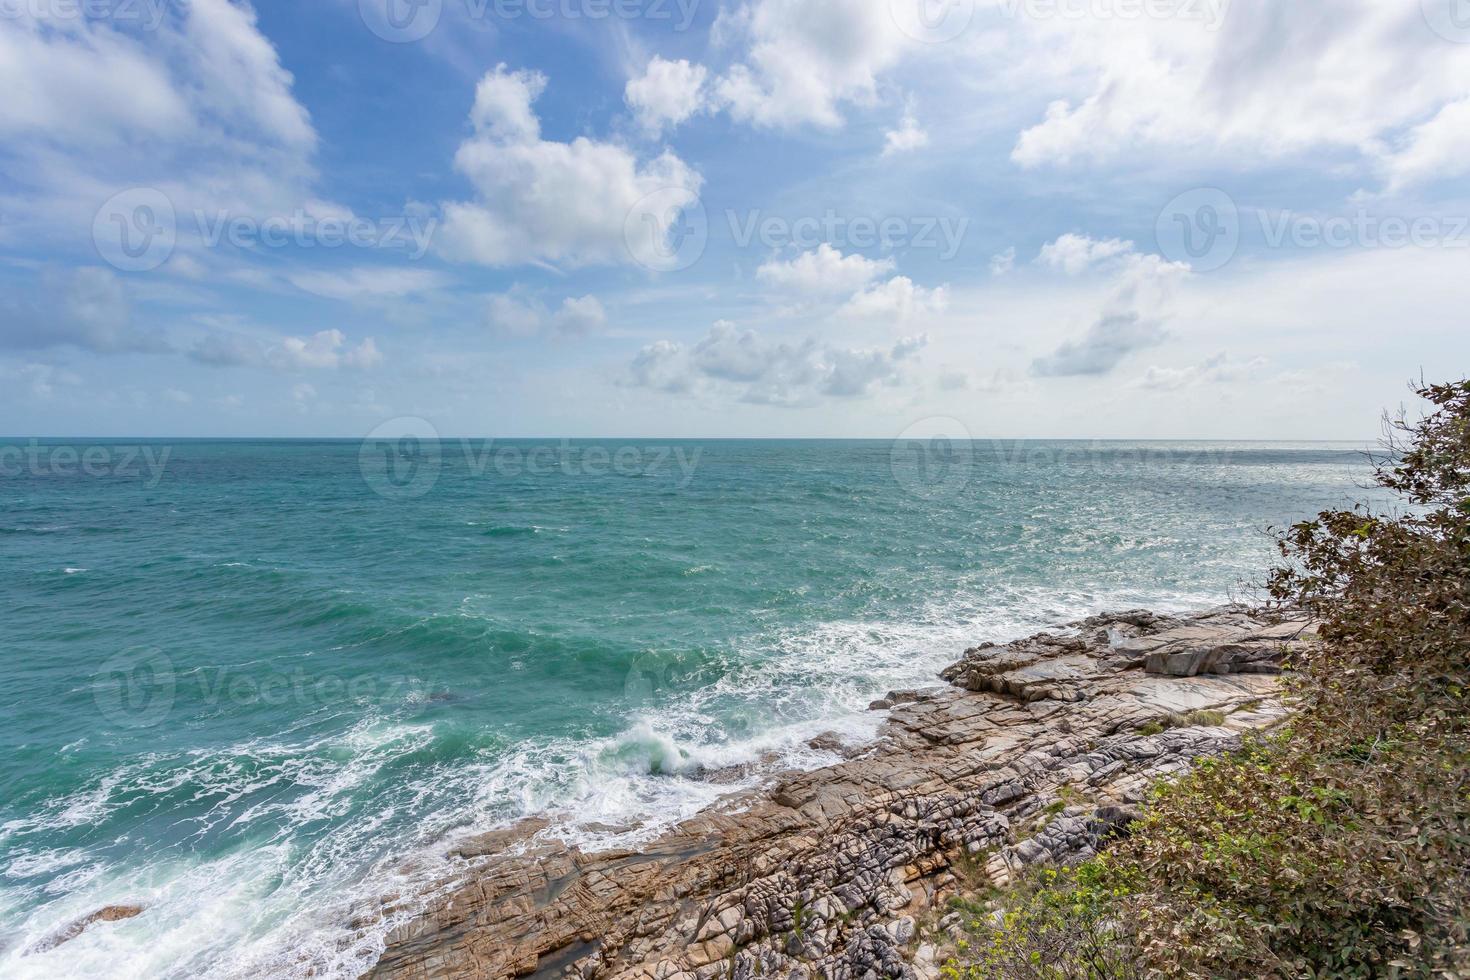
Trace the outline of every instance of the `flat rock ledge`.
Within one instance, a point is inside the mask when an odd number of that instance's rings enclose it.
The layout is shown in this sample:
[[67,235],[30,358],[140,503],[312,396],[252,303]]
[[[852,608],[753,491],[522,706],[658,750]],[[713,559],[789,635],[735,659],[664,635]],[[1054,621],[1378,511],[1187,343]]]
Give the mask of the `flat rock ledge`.
[[942,910],[947,899],[977,880],[1003,885],[1029,863],[1083,860],[1132,820],[1150,785],[1239,744],[1241,732],[1272,725],[1285,716],[1276,675],[1289,648],[1313,639],[1306,620],[1231,608],[1176,618],[1137,611],[1091,618],[1005,645],[982,644],[942,673],[950,687],[891,694],[874,706],[892,711],[876,743],[844,762],[818,771],[785,774],[768,787],[693,818],[637,852],[588,853],[536,836],[545,826],[534,824],[486,836],[459,850],[474,866],[467,880],[444,889],[426,913],[392,933],[371,978],[566,977],[588,980],[933,978],[943,950]]

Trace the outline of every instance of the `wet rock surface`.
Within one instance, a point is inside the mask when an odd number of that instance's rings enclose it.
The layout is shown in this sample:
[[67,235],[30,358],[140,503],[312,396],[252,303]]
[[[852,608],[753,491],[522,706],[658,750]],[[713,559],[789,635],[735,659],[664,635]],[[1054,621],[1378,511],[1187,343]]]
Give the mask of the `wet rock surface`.
[[1234,607],[1194,616],[1168,617],[1140,611],[1095,617],[1013,643],[975,647],[942,674],[951,686],[892,695],[877,703],[892,713],[877,742],[835,766],[782,777],[765,790],[735,796],[638,851],[586,854],[543,836],[534,822],[459,848],[475,865],[467,880],[444,889],[427,913],[395,931],[371,976],[379,978],[540,977],[694,980],[769,978],[906,978],[935,975],[940,951],[920,928],[968,880],[1004,884],[1028,863],[1084,859],[1114,835],[1125,833],[1150,785],[1238,744],[1241,733],[1284,718],[1275,676],[1289,645],[1310,642],[1310,628],[1300,619],[1265,618]]
[[31,952],[43,952],[67,942],[82,934],[89,927],[97,923],[109,923],[133,918],[145,911],[141,905],[107,905],[73,922],[63,929],[39,943]]

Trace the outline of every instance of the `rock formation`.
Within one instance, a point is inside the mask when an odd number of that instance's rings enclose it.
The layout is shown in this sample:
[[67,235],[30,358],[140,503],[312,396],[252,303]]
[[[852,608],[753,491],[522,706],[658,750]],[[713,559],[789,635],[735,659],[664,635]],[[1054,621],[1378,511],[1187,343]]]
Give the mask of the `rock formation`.
[[1130,822],[1149,785],[1238,744],[1241,732],[1269,725],[1284,717],[1275,675],[1291,643],[1310,642],[1310,629],[1301,619],[1270,619],[1233,607],[1186,618],[1136,612],[1088,618],[1057,634],[974,648],[942,674],[952,687],[892,694],[876,705],[892,712],[876,743],[842,763],[818,771],[788,774],[761,792],[749,793],[687,821],[641,851],[586,854],[544,837],[544,826],[534,824],[478,839],[462,850],[474,871],[435,899],[428,912],[392,934],[372,977],[409,979],[570,975],[585,980],[745,980],[758,977],[905,978],[934,974],[937,950],[918,933],[950,895],[978,879],[1003,884],[1026,864],[1083,859]]

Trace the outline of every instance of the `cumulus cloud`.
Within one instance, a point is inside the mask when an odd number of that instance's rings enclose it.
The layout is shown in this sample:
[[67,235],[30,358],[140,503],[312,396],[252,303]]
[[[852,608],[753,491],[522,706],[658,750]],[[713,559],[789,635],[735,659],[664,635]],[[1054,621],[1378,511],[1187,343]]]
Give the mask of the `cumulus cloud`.
[[686,60],[671,61],[655,56],[648,64],[643,75],[630,80],[625,87],[625,99],[644,131],[657,136],[667,126],[677,126],[707,107],[705,87],[709,71],[702,65],[692,64]]
[[1096,240],[1084,235],[1068,233],[1041,248],[1038,260],[1043,265],[1075,276],[1116,258],[1134,253],[1134,242],[1114,238],[1103,240]]
[[688,365],[684,347],[676,342],[665,340],[660,340],[642,348],[630,362],[627,381],[631,385],[671,393],[684,393],[691,389],[694,379]]
[[887,157],[920,149],[929,145],[929,136],[926,130],[920,125],[911,108],[905,112],[898,128],[885,132],[885,143],[882,156]]
[[[1419,4],[1340,0],[1327,17],[1310,4],[1281,4],[1273,0],[1234,0],[1213,30],[1200,20],[1181,17],[1142,19],[1096,18],[1038,19],[1026,23],[1035,47],[1020,54],[1044,76],[1036,84],[1059,91],[1041,120],[1020,134],[1011,156],[1024,167],[1059,166],[1169,151],[1209,155],[1227,149],[1233,161],[1260,163],[1291,155],[1331,150],[1383,162],[1391,177],[1406,180],[1435,176],[1432,166],[1421,168],[1420,162],[1437,156],[1440,138],[1453,143],[1459,135],[1452,117],[1400,148],[1391,146],[1395,134],[1407,126],[1419,125],[1465,97],[1464,80],[1470,72],[1470,46],[1449,44],[1429,30]],[[1209,4],[1194,5],[1204,15]]]
[[756,277],[774,293],[796,301],[795,309],[846,297],[837,311],[839,316],[877,318],[906,322],[915,316],[940,312],[947,307],[947,291],[943,286],[931,289],[918,286],[906,276],[883,277],[895,268],[893,259],[871,259],[856,253],[847,255],[825,243],[786,261],[772,259],[757,268]]
[[264,368],[282,371],[349,369],[364,370],[378,366],[383,358],[372,337],[366,338],[355,346],[350,346],[344,332],[330,328],[305,337],[284,336],[268,341],[237,333],[213,333],[201,339],[187,352],[193,360],[210,366]]
[[627,147],[580,137],[568,143],[544,140],[532,104],[546,86],[546,77],[534,72],[510,71],[503,63],[488,73],[479,84],[470,118],[475,133],[459,147],[454,164],[476,189],[476,200],[444,204],[444,218],[437,240],[443,254],[453,259],[495,266],[548,262],[572,266],[629,262],[641,257],[629,253],[628,228],[650,233],[654,241],[666,242],[680,215],[658,192],[694,195],[702,184],[702,177],[671,152],[641,163]]
[[842,103],[870,104],[876,98],[879,76],[898,62],[908,40],[897,28],[887,4],[864,0],[834,0],[818,4],[802,0],[754,0],[731,12],[722,12],[713,31],[716,41],[743,43],[745,56],[715,83],[716,96],[737,120],[764,126],[785,127],[808,124],[831,128],[842,124]]
[[930,289],[917,286],[908,277],[896,276],[883,283],[873,285],[853,296],[840,310],[840,314],[853,317],[868,317],[907,321],[917,316],[934,314],[945,311],[948,304],[947,290],[943,286]]
[[561,336],[583,336],[599,330],[606,325],[606,312],[601,302],[595,296],[567,297],[554,311],[538,299],[524,297],[514,292],[490,296],[486,311],[486,322],[493,328],[512,335],[527,336],[546,334]]
[[892,259],[869,259],[859,254],[846,255],[830,245],[822,242],[815,250],[805,252],[790,261],[769,260],[757,269],[756,278],[773,289],[807,298],[825,298],[852,294],[895,267]]
[[998,277],[1009,274],[1013,269],[1017,255],[1016,248],[1012,246],[992,256],[989,266],[991,274]]
[[928,341],[923,337],[905,338],[890,348],[844,348],[811,340],[795,343],[771,340],[754,331],[721,320],[692,348],[665,339],[644,347],[630,362],[627,384],[672,393],[698,392],[754,404],[789,406],[809,405],[823,398],[857,398],[870,394],[876,387],[902,384],[904,366]]
[[309,195],[317,137],[306,109],[294,98],[292,75],[281,66],[276,50],[259,30],[252,7],[228,0],[194,0],[186,5],[137,5],[139,15],[160,18],[146,30],[120,30],[107,18],[80,17],[58,5],[24,4],[0,19],[0,105],[0,161],[21,191],[0,196],[8,221],[48,235],[90,227],[93,213],[113,194],[128,187],[153,186],[169,196],[178,210],[228,208],[233,214],[276,213],[298,205]]

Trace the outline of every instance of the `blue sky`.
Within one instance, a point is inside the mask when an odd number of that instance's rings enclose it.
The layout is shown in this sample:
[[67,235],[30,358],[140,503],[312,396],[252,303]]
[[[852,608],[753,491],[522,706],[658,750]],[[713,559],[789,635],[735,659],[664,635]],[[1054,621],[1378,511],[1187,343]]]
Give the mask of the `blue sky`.
[[1465,373],[1470,282],[1470,12],[1463,0],[1342,0],[1331,5],[1228,0],[277,0],[0,0],[0,268],[0,431],[17,435],[360,435],[409,416],[448,436],[892,436],[924,425],[984,437],[1364,438],[1420,368],[1436,379]]

